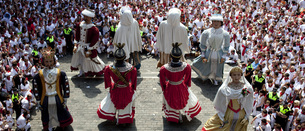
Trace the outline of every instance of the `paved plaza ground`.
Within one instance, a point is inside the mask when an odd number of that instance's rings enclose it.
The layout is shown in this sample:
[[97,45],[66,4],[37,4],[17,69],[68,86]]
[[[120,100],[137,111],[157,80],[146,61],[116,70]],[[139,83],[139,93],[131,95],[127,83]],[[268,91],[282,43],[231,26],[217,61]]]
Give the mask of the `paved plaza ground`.
[[[197,96],[202,107],[202,111],[189,123],[184,116],[184,122],[181,124],[167,122],[163,116],[162,107],[162,91],[159,84],[158,69],[156,69],[157,59],[150,56],[142,55],[142,66],[138,78],[136,105],[136,111],[134,121],[134,123],[125,127],[121,126],[116,126],[115,124],[102,119],[98,118],[97,113],[97,109],[101,101],[108,93],[108,89],[104,88],[104,78],[77,78],[76,76],[79,72],[70,72],[70,65],[71,57],[69,55],[63,58],[59,58],[60,65],[60,69],[66,72],[69,78],[71,94],[67,104],[74,121],[71,126],[65,129],[69,131],[118,131],[122,130],[133,131],[187,131],[200,131],[206,121],[216,113],[213,107],[212,102],[220,85],[216,86],[212,85],[209,81],[203,82],[192,70],[192,84],[191,89],[196,96]],[[40,131],[42,128],[42,124],[40,118],[40,112],[34,110],[32,117],[31,125],[33,131]],[[113,63],[113,58],[107,59],[104,54],[99,56],[107,65]],[[226,78],[231,67],[232,66],[225,65],[224,76]],[[187,62],[191,63],[192,59],[188,57]],[[249,131],[251,126],[250,124],[248,129]]]

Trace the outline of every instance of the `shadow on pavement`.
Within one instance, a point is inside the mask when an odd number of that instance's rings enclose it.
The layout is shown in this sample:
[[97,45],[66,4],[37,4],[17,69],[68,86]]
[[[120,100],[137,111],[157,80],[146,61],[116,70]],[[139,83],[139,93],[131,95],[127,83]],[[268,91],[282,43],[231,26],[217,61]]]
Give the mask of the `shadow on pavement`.
[[97,96],[98,94],[102,93],[100,89],[96,86],[102,86],[103,89],[104,85],[104,79],[100,78],[82,78],[72,77],[71,80],[75,85],[75,88],[80,88],[85,95],[85,96],[89,98],[93,98]]
[[99,131],[120,131],[124,130],[133,131],[137,131],[136,124],[135,126],[136,120],[135,118],[134,121],[132,124],[126,124],[125,126],[123,125],[116,125],[116,123],[115,122],[105,121],[99,124],[98,127]]
[[[104,53],[100,54],[98,54],[99,58],[102,59],[103,62],[106,63],[110,63],[108,62],[112,63],[114,61],[114,57],[107,58],[107,55]],[[69,54],[61,58],[58,58],[58,62],[61,63],[71,63],[72,55],[69,55]]]
[[183,123],[168,122],[164,116],[163,119],[163,131],[194,131],[199,130],[197,129],[201,127],[202,122],[195,117],[190,121],[189,122],[185,116],[183,116]]
[[137,89],[138,87],[141,83],[143,80],[143,78],[137,78]]
[[192,82],[197,86],[200,87],[201,91],[201,94],[204,95],[204,96],[212,101],[213,101],[216,94],[218,90],[218,89],[221,85],[221,83],[217,86],[212,84],[210,81],[211,80],[207,80],[203,81],[199,78],[192,78]]

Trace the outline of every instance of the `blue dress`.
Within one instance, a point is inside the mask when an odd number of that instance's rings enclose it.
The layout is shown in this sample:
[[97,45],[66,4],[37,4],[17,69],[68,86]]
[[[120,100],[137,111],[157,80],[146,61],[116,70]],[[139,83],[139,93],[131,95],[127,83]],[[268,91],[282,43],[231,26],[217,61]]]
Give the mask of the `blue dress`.
[[[213,28],[212,28],[205,30],[202,34],[200,40],[200,46],[202,53],[202,55],[197,57],[193,62],[191,65],[192,68],[202,80],[210,79],[214,80],[221,81],[223,77],[223,73],[224,63],[225,62],[221,63],[221,58],[225,58],[228,52],[230,45],[230,38],[229,33],[221,28],[217,29]],[[202,62],[203,58],[202,60],[203,55],[207,60],[208,61],[204,63]]]

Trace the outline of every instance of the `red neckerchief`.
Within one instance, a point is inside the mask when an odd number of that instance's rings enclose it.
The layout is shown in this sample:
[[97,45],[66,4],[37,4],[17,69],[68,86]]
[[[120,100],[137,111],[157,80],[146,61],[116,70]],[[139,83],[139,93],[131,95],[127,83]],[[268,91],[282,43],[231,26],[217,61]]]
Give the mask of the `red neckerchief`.
[[267,115],[266,113],[265,115],[261,115],[264,117],[268,116]]
[[244,55],[246,50],[246,46],[244,45],[242,45],[243,49],[242,54],[243,57]]
[[268,105],[264,105],[264,109],[265,109],[270,106]]
[[280,96],[281,96],[285,93],[282,92],[280,92]]
[[268,123],[267,121],[265,125],[264,123],[265,127]]
[[285,76],[284,80],[289,80],[289,76],[287,79]]
[[271,76],[269,75],[269,74],[265,76],[267,77]]
[[18,68],[14,68],[14,69],[18,74]]
[[294,106],[294,108],[300,109],[300,106]]

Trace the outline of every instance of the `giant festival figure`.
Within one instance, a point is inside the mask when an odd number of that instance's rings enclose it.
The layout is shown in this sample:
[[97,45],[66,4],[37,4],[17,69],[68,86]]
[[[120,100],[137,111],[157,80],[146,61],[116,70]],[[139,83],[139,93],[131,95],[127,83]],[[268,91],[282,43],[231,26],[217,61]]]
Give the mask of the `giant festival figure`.
[[43,59],[42,57],[42,62],[45,68],[39,71],[39,73],[34,76],[33,81],[33,91],[37,101],[38,105],[41,110],[41,118],[44,130],[52,131],[52,128],[57,127],[64,128],[72,123],[73,119],[71,115],[68,110],[67,104],[67,100],[70,95],[69,82],[65,72],[59,70],[59,68],[55,68],[55,52],[47,49],[42,52]]

